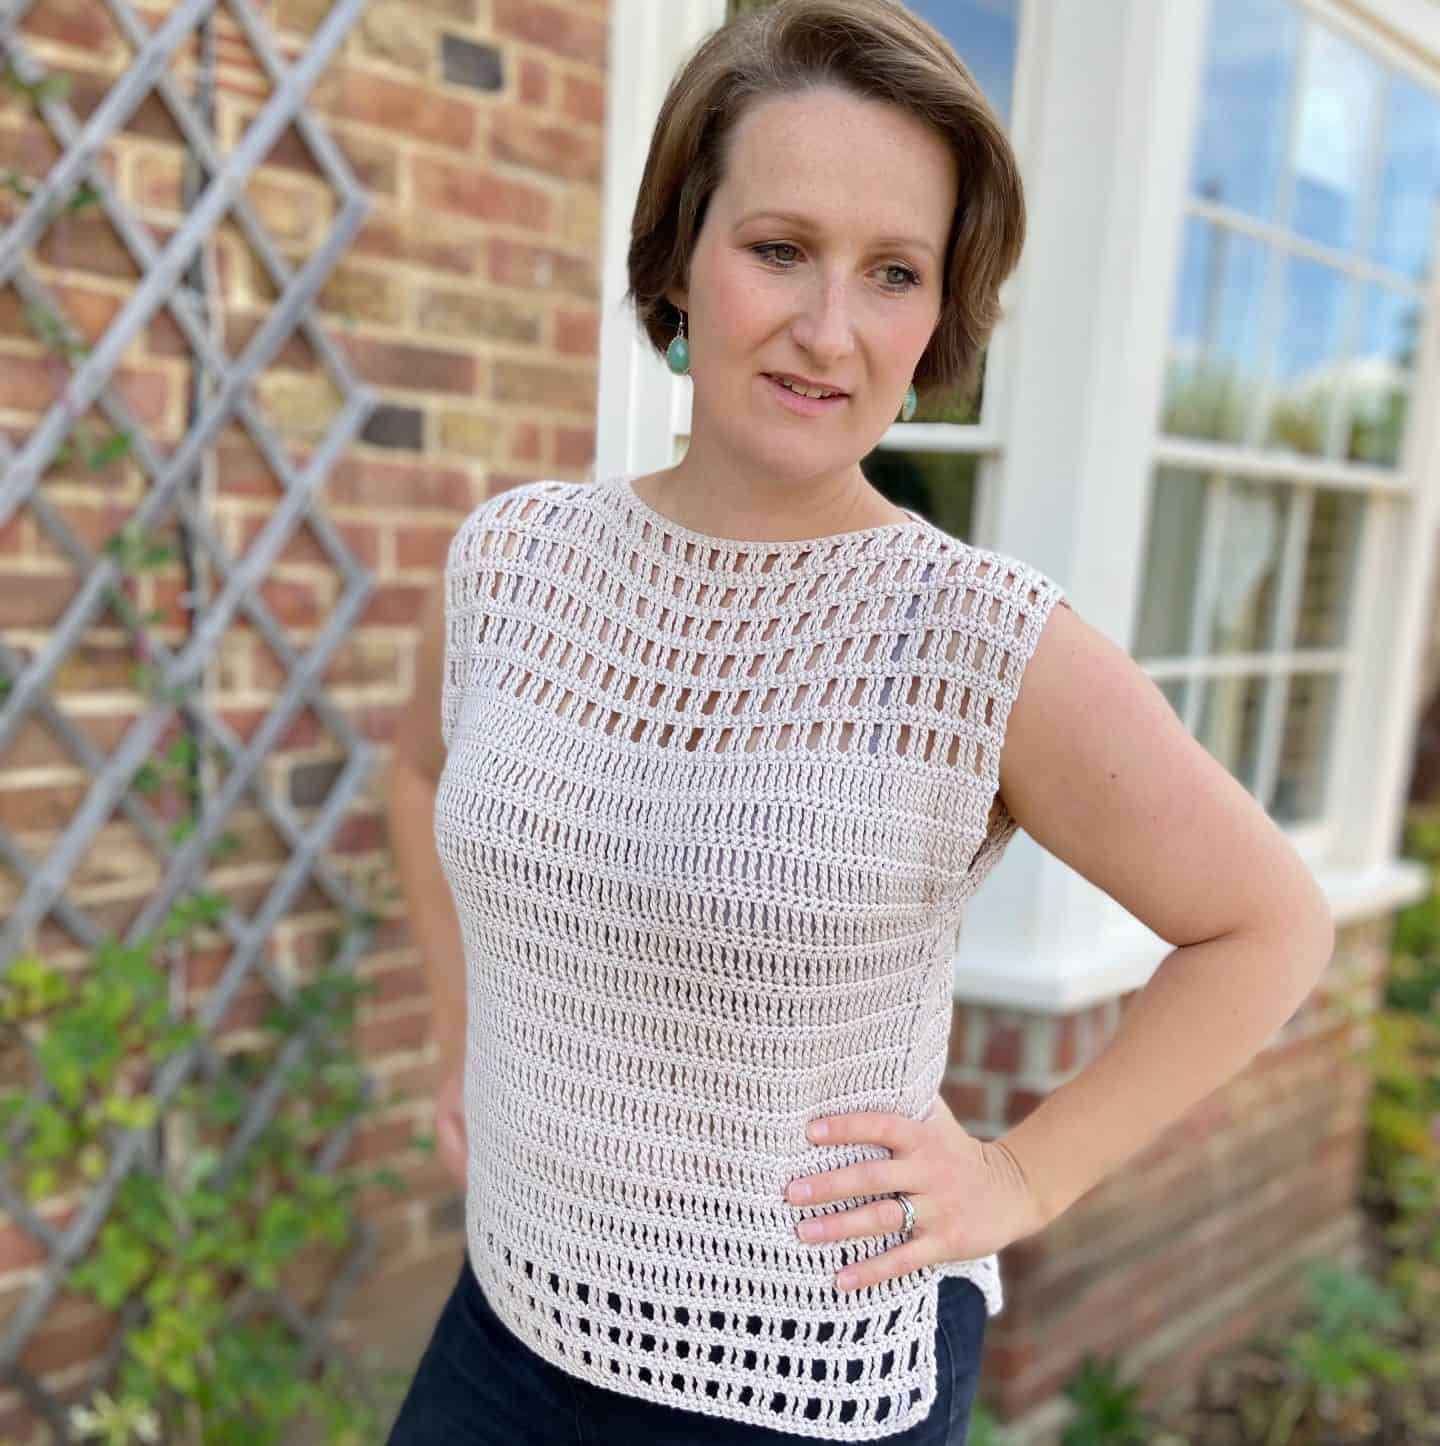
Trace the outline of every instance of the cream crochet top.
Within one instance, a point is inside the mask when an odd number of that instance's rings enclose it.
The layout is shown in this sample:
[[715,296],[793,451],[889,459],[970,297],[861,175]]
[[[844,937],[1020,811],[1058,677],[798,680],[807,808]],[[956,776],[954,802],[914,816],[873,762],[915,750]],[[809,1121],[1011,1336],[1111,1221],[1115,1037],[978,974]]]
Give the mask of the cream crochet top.
[[455,900],[467,958],[467,1247],[473,1268],[501,1321],[537,1355],[584,1381],[667,1405],[815,1439],[858,1442],[898,1434],[927,1414],[937,1394],[934,1345],[939,1277],[971,1277],[996,1315],[1003,1303],[996,1255],[931,1267],[852,1293],[833,1287],[840,1266],[899,1245],[899,1234],[807,1245],[793,1231],[801,1217],[849,1208],[878,1196],[801,1208],[782,1198],[788,1180],[888,1153],[881,1146],[812,1145],[804,1126],[822,1114],[876,1109],[921,1119],[938,1096],[951,1020],[951,958],[965,906],[1018,827],[997,799],[999,757],[1011,701],[1060,588],[1024,562],[966,544],[919,517],[823,538],[773,543],[716,538],[669,522],[621,477],[595,483],[543,480],[513,487],[478,506],[448,549],[442,728],[448,751],[434,810],[437,849]]

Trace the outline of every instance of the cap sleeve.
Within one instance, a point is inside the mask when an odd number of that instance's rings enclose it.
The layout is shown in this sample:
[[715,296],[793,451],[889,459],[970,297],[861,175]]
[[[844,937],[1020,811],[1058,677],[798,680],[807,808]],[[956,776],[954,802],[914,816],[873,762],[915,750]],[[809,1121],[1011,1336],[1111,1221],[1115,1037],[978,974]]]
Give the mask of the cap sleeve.
[[484,607],[484,582],[487,560],[496,547],[497,533],[492,521],[497,497],[482,502],[467,516],[450,541],[444,569],[444,660],[441,695],[441,735],[448,750],[467,686],[473,674],[478,649],[483,639]]
[[1060,585],[1041,570],[1017,558],[987,549],[969,549],[967,584],[961,606],[967,662],[959,675],[970,696],[960,706],[970,726],[965,730],[976,746],[961,761],[973,774],[972,798],[983,835],[966,869],[963,893],[970,894],[993,868],[1019,827],[999,793],[1000,761],[1012,708],[1020,692],[1023,676],[1047,622],[1057,605],[1073,610]]

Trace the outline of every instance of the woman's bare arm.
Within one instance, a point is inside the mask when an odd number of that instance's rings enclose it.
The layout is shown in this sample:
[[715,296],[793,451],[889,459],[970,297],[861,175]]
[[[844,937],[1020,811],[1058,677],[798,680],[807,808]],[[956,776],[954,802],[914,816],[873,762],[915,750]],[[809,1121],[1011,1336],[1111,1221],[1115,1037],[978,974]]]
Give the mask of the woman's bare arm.
[[390,835],[409,918],[428,978],[441,1078],[463,1060],[466,1017],[465,968],[462,941],[452,895],[435,850],[433,819],[437,785],[447,755],[441,732],[441,689],[445,636],[443,575],[437,582],[420,613],[413,694],[396,734],[387,794]]
[[1247,790],[1188,733],[1154,682],[1122,649],[1066,608],[1053,609],[1011,711],[1000,765],[1000,790],[1012,815],[1037,842],[1101,888],[1175,948],[1127,1007],[1107,1049],[997,1141],[1021,1169],[1046,1221],[1052,1219],[1250,1061],[1312,990],[1334,951],[1334,923],[1327,899],[1289,841]]

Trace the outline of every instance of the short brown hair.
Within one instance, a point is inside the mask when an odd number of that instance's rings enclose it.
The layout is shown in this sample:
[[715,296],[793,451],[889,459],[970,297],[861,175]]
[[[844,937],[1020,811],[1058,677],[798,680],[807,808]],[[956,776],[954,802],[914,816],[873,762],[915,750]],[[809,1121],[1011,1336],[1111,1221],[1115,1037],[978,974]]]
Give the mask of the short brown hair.
[[949,144],[959,165],[960,188],[942,273],[942,304],[936,328],[915,370],[915,387],[921,395],[961,388],[973,394],[984,346],[1003,312],[997,292],[1020,258],[1026,226],[1022,176],[1002,124],[960,57],[942,36],[897,0],[777,0],[770,6],[732,19],[707,37],[672,81],[655,124],[632,221],[626,294],[655,349],[663,355],[679,324],[679,313],[664,293],[688,285],[689,266],[710,199],[723,177],[730,135],[751,101],[834,85],[862,98],[890,102],[933,127]]

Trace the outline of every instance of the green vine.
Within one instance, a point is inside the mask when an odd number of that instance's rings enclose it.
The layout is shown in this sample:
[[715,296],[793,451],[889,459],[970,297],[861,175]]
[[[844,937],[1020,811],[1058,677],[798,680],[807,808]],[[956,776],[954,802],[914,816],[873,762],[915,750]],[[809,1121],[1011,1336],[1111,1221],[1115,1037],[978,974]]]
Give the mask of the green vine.
[[[403,1189],[403,1179],[388,1167],[319,1171],[314,1152],[336,1130],[377,1108],[366,1099],[363,1067],[340,1039],[353,1025],[355,1000],[376,986],[328,968],[267,1011],[268,1048],[229,1057],[219,1079],[187,1082],[170,1099],[164,1116],[193,1146],[158,1172],[136,1168],[119,1183],[110,1213],[87,1257],[65,1277],[65,1288],[113,1311],[138,1298],[147,1314],[126,1336],[116,1397],[101,1396],[72,1414],[74,1425],[113,1445],[154,1439],[217,1446],[281,1441],[283,1428],[304,1411],[323,1424],[330,1444],[368,1442],[381,1422],[350,1397],[332,1368],[308,1381],[299,1367],[303,1346],[277,1318],[235,1325],[226,1320],[227,1299],[246,1284],[263,1296],[280,1286],[283,1268],[312,1244],[343,1250],[355,1240],[354,1202],[366,1188]],[[124,1132],[154,1127],[161,1107],[147,1088],[158,1066],[204,1037],[197,1023],[169,1016],[167,973],[151,961],[156,947],[216,923],[229,905],[221,894],[196,893],[177,902],[160,926],[134,945],[103,940],[79,984],[33,954],[15,960],[0,985],[0,1030],[25,1032],[54,1099],[42,1103],[33,1087],[0,1089],[0,1158],[33,1203],[103,1179]],[[285,1070],[282,1104],[230,1171],[222,1168],[223,1137],[245,1117],[252,1087],[275,1067],[288,1039],[308,1034],[306,1052]],[[21,1118],[27,1133],[12,1160],[7,1136]],[[374,916],[360,914],[339,932],[335,953],[351,927],[368,927]],[[416,1136],[411,1144],[429,1153],[434,1139]],[[389,1386],[403,1378],[379,1373]]]

